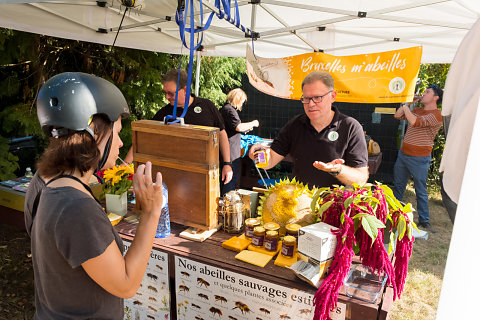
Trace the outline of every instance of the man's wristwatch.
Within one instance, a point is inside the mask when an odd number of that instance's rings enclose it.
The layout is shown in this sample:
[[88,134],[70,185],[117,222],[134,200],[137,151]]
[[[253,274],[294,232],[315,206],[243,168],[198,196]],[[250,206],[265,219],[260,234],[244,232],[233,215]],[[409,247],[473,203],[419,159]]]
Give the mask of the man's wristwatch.
[[334,176],[334,177],[339,175],[340,174],[342,170],[342,166],[339,167],[341,168],[337,171],[333,172],[329,172],[330,175]]
[[223,165],[227,165],[232,166],[232,162],[228,161],[224,161],[223,164]]

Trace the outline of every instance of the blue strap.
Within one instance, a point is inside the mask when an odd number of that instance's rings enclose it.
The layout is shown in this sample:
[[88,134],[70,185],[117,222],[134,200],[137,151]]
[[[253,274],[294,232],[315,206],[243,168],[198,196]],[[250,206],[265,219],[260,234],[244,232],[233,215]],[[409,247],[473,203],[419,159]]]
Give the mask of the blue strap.
[[[200,4],[200,27],[195,29],[194,9],[193,0],[189,0],[185,2],[185,8],[182,10],[177,10],[175,20],[179,27],[180,36],[183,46],[189,49],[190,52],[188,68],[188,74],[184,108],[180,118],[184,118],[189,106],[193,68],[194,51],[201,47],[203,40],[203,31],[208,30],[215,12],[210,14],[204,26],[203,23],[203,5],[202,0],[199,0]],[[219,12],[217,15],[220,19],[225,19],[243,31],[252,34],[251,31],[240,24],[240,18],[237,0],[235,0],[235,17],[231,19],[231,0],[215,0],[215,6]],[[176,116],[179,86],[178,86],[180,74],[180,71],[177,80],[177,86],[172,115],[167,115],[165,119],[165,123],[174,123],[179,121]],[[187,45],[185,40],[185,33],[190,33],[190,45]],[[200,33],[198,42],[195,46],[195,33]],[[186,28],[187,16],[190,16],[190,27]],[[181,63],[180,61],[179,72],[181,69]],[[223,5],[225,12],[221,9]]]

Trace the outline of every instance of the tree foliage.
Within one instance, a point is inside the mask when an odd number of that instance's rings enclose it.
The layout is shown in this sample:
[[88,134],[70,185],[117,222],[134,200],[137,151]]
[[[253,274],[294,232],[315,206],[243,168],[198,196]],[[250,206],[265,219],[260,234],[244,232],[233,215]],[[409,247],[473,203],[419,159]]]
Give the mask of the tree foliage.
[[[168,70],[179,67],[181,61],[185,70],[189,57],[183,56],[115,47],[65,39],[56,38],[5,29],[0,29],[0,102],[3,107],[0,113],[0,137],[8,138],[34,135],[40,137],[40,150],[46,145],[46,139],[39,126],[36,114],[35,100],[41,85],[52,76],[62,72],[73,71],[91,73],[111,81],[120,88],[128,103],[131,111],[131,117],[124,122],[121,136],[124,143],[122,155],[126,153],[131,144],[130,122],[141,119],[149,119],[167,102],[162,91],[161,78]],[[241,74],[245,72],[245,60],[241,58],[203,57],[201,61],[200,89],[199,96],[210,99],[219,106],[224,104],[227,91],[240,85]],[[0,179],[5,179],[1,172],[17,168],[15,157],[8,153],[8,146],[6,152],[0,153]],[[8,140],[2,139],[0,143],[5,146]],[[13,165],[3,167],[4,162]],[[197,67],[193,66],[194,74]]]
[[[435,85],[440,88],[444,88],[450,64],[422,64],[420,68],[419,75],[420,84],[419,85],[420,92],[422,92],[430,85]],[[435,138],[432,153],[432,162],[429,171],[429,175],[427,180],[428,186],[431,190],[439,191],[440,184],[439,177],[439,168],[446,140],[444,128],[442,127]]]

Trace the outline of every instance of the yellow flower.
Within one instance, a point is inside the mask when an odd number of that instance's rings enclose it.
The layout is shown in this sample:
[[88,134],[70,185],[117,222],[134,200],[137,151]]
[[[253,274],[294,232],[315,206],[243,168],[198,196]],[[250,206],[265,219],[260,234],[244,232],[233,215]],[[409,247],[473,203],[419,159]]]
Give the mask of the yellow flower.
[[124,176],[130,175],[133,171],[133,164],[132,164],[128,166],[116,166],[110,169],[104,171],[104,178],[106,182],[110,181],[112,185],[112,186],[121,181]]

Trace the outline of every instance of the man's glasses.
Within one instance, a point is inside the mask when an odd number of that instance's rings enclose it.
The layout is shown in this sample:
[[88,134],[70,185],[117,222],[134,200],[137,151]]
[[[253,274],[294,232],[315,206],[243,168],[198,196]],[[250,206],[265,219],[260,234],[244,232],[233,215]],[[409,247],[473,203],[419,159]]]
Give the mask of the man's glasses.
[[311,100],[312,101],[315,103],[321,103],[324,97],[333,91],[331,90],[325,94],[320,96],[308,97],[301,97],[300,100],[303,104],[309,104]]

